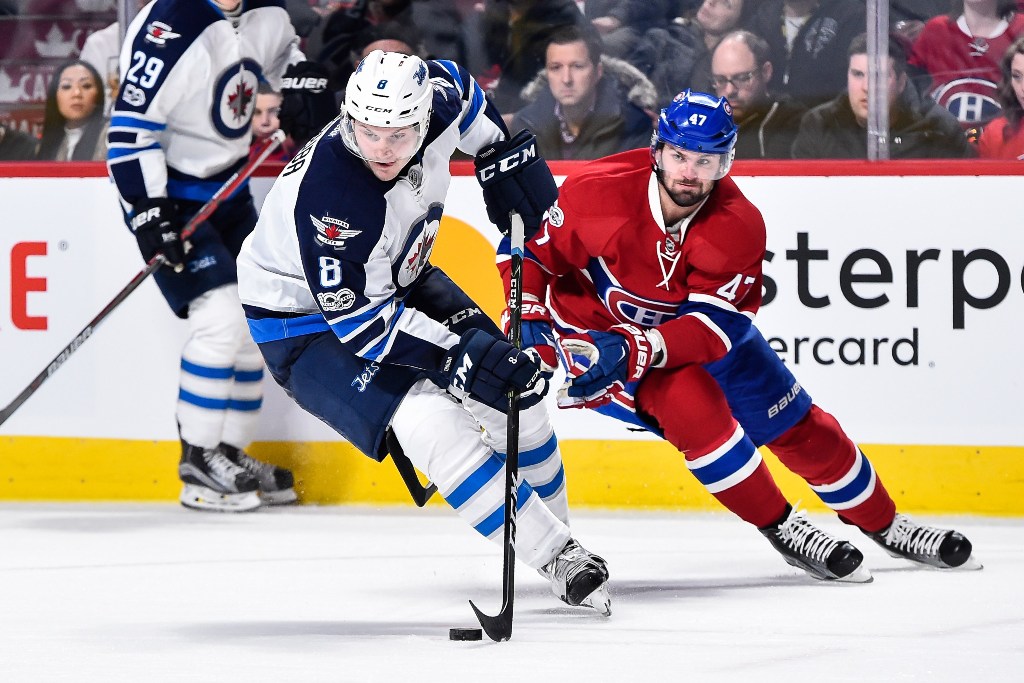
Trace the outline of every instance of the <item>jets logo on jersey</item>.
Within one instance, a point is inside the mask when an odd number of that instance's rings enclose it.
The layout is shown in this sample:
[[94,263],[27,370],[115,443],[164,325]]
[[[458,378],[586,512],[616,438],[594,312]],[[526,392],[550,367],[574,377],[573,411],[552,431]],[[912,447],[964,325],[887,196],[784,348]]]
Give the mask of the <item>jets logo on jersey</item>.
[[146,28],[147,32],[145,38],[148,41],[160,46],[165,45],[167,41],[179,38],[180,34],[174,32],[170,26],[162,22],[154,21],[148,24]]
[[346,240],[361,234],[362,230],[351,230],[347,222],[327,216],[318,219],[311,214],[310,218],[317,231],[316,240],[320,243],[338,250],[344,250]]
[[228,67],[216,81],[212,119],[215,127],[220,134],[229,139],[236,139],[249,133],[250,128],[249,124],[255,108],[255,97],[262,74],[259,64],[250,59],[245,59]]
[[398,284],[403,287],[411,285],[422,271],[429,259],[439,227],[439,223],[436,219],[424,222],[422,229],[416,239],[412,240],[410,245],[405,252],[398,275]]

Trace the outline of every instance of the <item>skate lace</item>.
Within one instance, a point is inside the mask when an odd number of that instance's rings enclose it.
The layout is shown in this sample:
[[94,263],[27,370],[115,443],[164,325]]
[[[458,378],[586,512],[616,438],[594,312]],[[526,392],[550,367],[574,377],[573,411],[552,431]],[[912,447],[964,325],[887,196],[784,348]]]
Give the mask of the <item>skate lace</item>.
[[824,563],[831,552],[839,545],[839,541],[815,526],[807,519],[805,511],[795,509],[779,528],[779,538],[795,551],[820,562]]
[[886,544],[918,555],[931,556],[938,556],[941,542],[945,534],[945,530],[917,524],[904,515],[897,514],[893,523],[885,534],[884,539]]
[[238,464],[249,472],[259,477],[273,476],[274,466],[270,464],[254,459],[244,452],[240,450],[238,454]]
[[550,575],[568,584],[572,583],[573,578],[591,564],[590,555],[578,543],[570,543],[545,569],[549,570]]
[[203,451],[203,458],[209,469],[214,475],[223,480],[232,480],[240,473],[244,472],[244,470],[225,456],[219,449],[211,449]]

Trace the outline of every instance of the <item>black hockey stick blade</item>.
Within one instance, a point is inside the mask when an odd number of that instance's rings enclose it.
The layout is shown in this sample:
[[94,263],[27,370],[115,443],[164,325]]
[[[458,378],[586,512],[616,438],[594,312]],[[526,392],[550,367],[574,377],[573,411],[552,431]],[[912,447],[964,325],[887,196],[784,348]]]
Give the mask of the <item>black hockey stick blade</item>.
[[511,638],[513,622],[513,612],[511,604],[505,603],[497,616],[492,617],[485,614],[475,606],[471,599],[469,602],[482,628],[489,638],[496,642],[502,642],[507,641]]
[[417,507],[423,507],[437,490],[435,485],[431,483],[425,487],[421,484],[414,466],[405,454],[393,431],[389,428],[386,432],[385,441],[393,462],[413,500]]

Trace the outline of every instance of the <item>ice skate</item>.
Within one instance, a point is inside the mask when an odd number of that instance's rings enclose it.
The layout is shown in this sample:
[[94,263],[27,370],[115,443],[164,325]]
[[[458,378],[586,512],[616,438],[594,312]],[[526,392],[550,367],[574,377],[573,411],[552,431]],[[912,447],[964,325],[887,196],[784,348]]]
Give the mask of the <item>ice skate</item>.
[[179,477],[184,485],[179,499],[182,505],[191,509],[228,512],[242,512],[254,510],[260,506],[259,484],[255,476],[230,460],[218,449],[207,449],[182,441],[182,455],[179,465]]
[[972,543],[958,531],[935,528],[919,524],[907,516],[897,513],[893,522],[888,528],[876,533],[864,532],[891,556],[905,559],[932,567],[943,569],[959,568],[967,570],[982,569],[982,564],[972,555]]
[[549,563],[538,569],[539,574],[551,582],[552,592],[564,602],[572,606],[583,606],[592,608],[605,616],[611,615],[611,603],[606,584],[609,576],[605,560],[589,552],[574,539],[570,538],[562,549]]
[[294,479],[291,471],[256,459],[250,456],[242,450],[225,443],[221,443],[218,448],[224,455],[229,460],[242,468],[257,479],[260,499],[263,503],[271,505],[282,505],[296,502],[297,496],[294,490]]
[[816,579],[849,582],[870,582],[872,578],[868,569],[862,566],[863,554],[850,543],[836,538],[813,525],[806,517],[806,512],[787,505],[786,515],[775,524],[759,529],[790,565],[800,568]]

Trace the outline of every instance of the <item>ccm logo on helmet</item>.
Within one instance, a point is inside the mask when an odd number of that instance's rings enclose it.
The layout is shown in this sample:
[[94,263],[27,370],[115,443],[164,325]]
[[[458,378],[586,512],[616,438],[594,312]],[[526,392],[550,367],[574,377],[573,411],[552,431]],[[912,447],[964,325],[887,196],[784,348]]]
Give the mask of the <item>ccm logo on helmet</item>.
[[328,81],[326,78],[304,77],[287,77],[282,79],[282,89],[297,89],[306,90],[317,93],[321,92],[326,89]]
[[478,169],[477,172],[480,182],[484,182],[489,180],[497,174],[503,175],[507,174],[513,169],[520,165],[525,164],[529,159],[537,157],[537,151],[534,143],[531,144],[517,151],[513,154],[507,157],[502,158],[496,163]]

